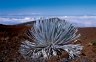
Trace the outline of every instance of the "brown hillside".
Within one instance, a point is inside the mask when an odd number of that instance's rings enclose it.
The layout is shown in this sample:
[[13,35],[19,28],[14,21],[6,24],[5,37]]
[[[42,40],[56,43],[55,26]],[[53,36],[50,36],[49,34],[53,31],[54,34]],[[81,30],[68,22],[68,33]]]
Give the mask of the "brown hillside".
[[20,62],[24,62],[25,61],[23,57],[19,54],[18,49],[20,46],[21,42],[19,41],[21,41],[26,37],[24,33],[29,29],[31,28],[26,26],[22,26],[8,25],[0,25],[0,62],[12,62],[17,61],[18,62],[20,59]]
[[[31,28],[27,26],[23,26],[19,25],[21,26],[9,25],[0,25],[0,62],[15,62],[13,61],[17,62],[15,61],[20,62],[26,62],[26,60],[19,54],[18,49],[20,46],[21,42],[19,41],[23,40],[26,36],[24,33],[29,29]],[[71,62],[85,62],[83,61],[88,62],[96,62],[96,46],[94,45],[92,45],[92,41],[96,40],[96,28],[79,28],[79,31],[78,31],[81,35],[80,40],[75,43],[78,43],[84,46],[84,48],[82,52],[83,52],[80,58],[74,61]],[[52,61],[55,62],[57,61]],[[50,62],[52,62],[51,60]]]
[[79,42],[76,42],[84,46],[83,52],[81,56],[81,58],[80,58],[76,61],[73,62],[96,62],[96,45],[92,45],[92,42],[95,41],[96,43],[96,28],[94,27],[90,27],[92,28],[79,28],[79,32],[81,35]]

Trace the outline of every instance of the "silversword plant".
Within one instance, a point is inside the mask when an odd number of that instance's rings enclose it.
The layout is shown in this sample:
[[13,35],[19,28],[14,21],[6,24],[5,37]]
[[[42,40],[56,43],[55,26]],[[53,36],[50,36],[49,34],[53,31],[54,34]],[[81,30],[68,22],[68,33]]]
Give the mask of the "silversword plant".
[[50,18],[48,19],[41,19],[36,21],[36,25],[35,23],[33,27],[30,31],[29,29],[29,33],[27,33],[28,37],[32,38],[30,37],[34,36],[34,41],[36,42],[32,42],[25,40],[27,41],[22,42],[22,44],[20,48],[20,53],[23,55],[25,59],[29,60],[29,62],[44,62],[48,60],[46,59],[49,59],[54,56],[58,56],[60,54],[58,53],[62,53],[62,51],[64,51],[68,52],[69,56],[69,59],[73,59],[76,57],[74,56],[79,56],[80,52],[81,53],[80,51],[82,50],[82,46],[78,45],[69,44],[73,42],[72,41],[76,40],[80,35],[81,34],[77,34],[77,30],[78,31],[76,27],[75,27],[71,24],[68,22],[67,22],[64,20],[57,18]]

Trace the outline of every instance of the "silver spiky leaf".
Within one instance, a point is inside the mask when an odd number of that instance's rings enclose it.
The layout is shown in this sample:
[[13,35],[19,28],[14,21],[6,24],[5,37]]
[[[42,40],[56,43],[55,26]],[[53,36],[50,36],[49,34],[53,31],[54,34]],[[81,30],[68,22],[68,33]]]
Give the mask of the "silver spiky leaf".
[[[68,51],[68,49],[72,49],[71,50],[76,52],[77,50],[78,49],[76,45],[76,47],[72,46],[75,48],[70,48],[69,46],[65,46],[68,44],[72,42],[72,41],[77,39],[80,35],[81,34],[77,34],[77,30],[78,31],[76,27],[75,27],[71,24],[67,22],[64,20],[62,20],[58,18],[51,18],[49,19],[43,19],[43,20],[41,19],[37,21],[36,20],[36,24],[34,24],[33,28],[30,30],[29,31],[32,36],[34,36],[35,40],[34,38],[35,43],[34,43],[27,41],[23,42],[20,48],[20,52],[25,58],[29,59],[34,62],[39,62],[37,61],[45,62],[47,58],[48,59],[49,59],[53,56],[57,56],[59,52],[60,54],[63,50],[68,52],[69,53],[70,57],[74,58],[73,54],[77,56],[79,56],[77,55],[81,53],[75,53],[71,54],[70,51]],[[80,47],[79,45],[77,46],[81,48],[78,50],[80,52],[82,49],[81,45]],[[29,34],[28,37],[30,37]],[[76,48],[76,51],[75,50]]]

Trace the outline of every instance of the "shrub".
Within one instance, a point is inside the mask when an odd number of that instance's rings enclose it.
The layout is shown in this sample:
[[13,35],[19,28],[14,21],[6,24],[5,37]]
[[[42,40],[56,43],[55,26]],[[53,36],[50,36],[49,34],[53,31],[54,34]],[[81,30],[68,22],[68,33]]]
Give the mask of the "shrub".
[[91,42],[93,46],[96,46],[96,40],[94,40]]
[[[33,37],[34,35],[34,41],[35,41],[34,43],[32,42],[27,41],[23,42],[23,43],[20,48],[20,51],[23,56],[31,62],[31,61],[36,62],[44,62],[48,59],[49,59],[54,56],[59,56],[62,51],[66,51],[69,52],[70,57],[71,58],[75,58],[73,57],[78,56],[79,53],[82,49],[83,48],[79,45],[74,45],[76,46],[71,45],[70,43],[74,40],[76,40],[80,35],[81,34],[77,34],[77,30],[78,31],[76,27],[75,27],[71,24],[67,22],[64,20],[57,18],[50,18],[48,19],[41,19],[36,21],[36,25],[35,23],[33,27],[31,30],[28,31],[31,33],[28,33],[28,37],[32,36]],[[70,44],[70,45],[69,46],[66,44]],[[70,52],[74,51],[72,52],[74,53],[70,53]],[[76,48],[76,52],[75,50]],[[72,51],[71,50],[72,48]]]

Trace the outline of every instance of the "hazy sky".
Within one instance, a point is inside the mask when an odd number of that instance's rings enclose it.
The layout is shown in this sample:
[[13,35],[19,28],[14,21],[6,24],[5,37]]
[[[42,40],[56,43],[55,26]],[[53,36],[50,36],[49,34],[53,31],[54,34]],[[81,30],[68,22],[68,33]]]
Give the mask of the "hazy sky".
[[62,15],[96,15],[96,0],[0,0],[0,15],[57,15],[55,16]]

